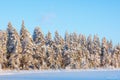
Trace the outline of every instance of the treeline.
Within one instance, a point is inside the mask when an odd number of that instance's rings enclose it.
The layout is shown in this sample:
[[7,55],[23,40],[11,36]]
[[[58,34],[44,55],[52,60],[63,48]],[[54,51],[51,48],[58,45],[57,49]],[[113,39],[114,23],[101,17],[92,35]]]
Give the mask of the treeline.
[[55,35],[54,39],[53,40],[50,32],[48,32],[44,37],[44,35],[39,27],[36,27],[34,30],[33,36],[30,35],[30,34],[25,27],[24,22],[22,22],[22,27],[20,31],[20,35],[18,34],[16,30],[12,25],[11,23],[8,23],[8,27],[6,31],[0,31],[0,64],[2,69],[14,69],[21,70],[40,69],[65,69],[67,68],[72,69],[83,69],[102,68],[120,68],[120,46],[119,44],[113,47],[112,41],[109,41],[104,37],[100,43],[100,40],[99,38],[96,34],[92,39],[92,35],[87,37],[81,34],[77,35],[79,34],[74,33],[68,34],[66,31],[64,39],[62,38],[56,30]]

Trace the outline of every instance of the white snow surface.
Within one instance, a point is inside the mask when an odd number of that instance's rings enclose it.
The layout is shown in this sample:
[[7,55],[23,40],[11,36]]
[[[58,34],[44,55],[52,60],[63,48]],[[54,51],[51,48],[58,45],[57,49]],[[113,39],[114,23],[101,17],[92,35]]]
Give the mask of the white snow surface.
[[0,80],[120,80],[120,69],[82,69],[80,70],[19,70],[21,71],[13,70],[5,70],[7,71],[3,70],[5,71],[1,70],[0,73]]

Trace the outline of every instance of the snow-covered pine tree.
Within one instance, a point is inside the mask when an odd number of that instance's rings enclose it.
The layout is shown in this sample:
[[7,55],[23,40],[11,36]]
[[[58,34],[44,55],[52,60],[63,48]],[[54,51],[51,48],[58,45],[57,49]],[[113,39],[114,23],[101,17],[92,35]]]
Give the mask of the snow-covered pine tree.
[[47,35],[45,37],[46,46],[49,46],[47,45],[51,46],[53,42],[52,40],[52,36],[50,32],[48,31]]
[[26,68],[26,70],[30,69],[34,69],[36,67],[32,64],[34,64],[33,59],[33,55],[35,54],[34,49],[34,45],[32,37],[25,27],[24,25],[24,21],[22,21],[22,27],[20,33],[20,38],[22,46],[22,63],[21,61],[22,65],[22,69],[25,70]]
[[[56,65],[56,66],[60,68],[61,67],[62,67],[62,63],[64,65],[65,62],[66,64],[66,59],[63,63],[62,60],[62,57],[66,56],[64,54],[64,49],[65,51],[64,47],[65,48],[64,44],[65,46],[64,42],[65,43],[64,39],[60,36],[58,32],[56,30],[55,35],[54,39],[55,43],[54,45],[53,43],[53,49],[54,49],[57,61],[57,63],[59,59],[61,63],[60,63]],[[61,56],[61,60],[60,58]],[[59,65],[61,64],[61,66]]]
[[55,31],[55,35],[54,40],[57,45],[60,45],[58,44],[63,45],[64,43],[64,39],[59,35],[58,31]]
[[[40,69],[40,67],[44,65],[47,66],[46,60],[45,59],[47,58],[46,53],[46,49],[44,36],[40,28],[38,27],[37,27],[34,29],[33,38],[35,45],[35,49],[34,60],[37,62],[35,64],[38,69]],[[44,50],[44,51],[43,52],[43,50]],[[46,64],[43,64],[44,63]]]
[[93,46],[92,35],[89,35],[87,39],[87,46],[86,46],[89,53],[88,56],[88,60],[89,62],[88,65],[90,69],[92,67],[93,57],[92,59],[93,51],[93,47],[92,49]]
[[91,54],[92,52],[92,36],[90,34],[87,39],[87,49],[88,49]]
[[114,51],[112,58],[114,59],[112,59],[112,63],[114,67],[115,68],[119,68],[120,66],[120,44],[119,44],[115,46]]
[[39,44],[43,42],[41,41],[44,41],[44,36],[40,28],[41,27],[36,27],[34,30],[33,37],[33,41],[34,39],[35,44]]
[[78,41],[78,36],[75,32],[71,34],[71,45],[72,49],[76,50],[78,45],[77,43]]
[[7,63],[7,32],[5,31],[1,31],[0,29],[0,64],[2,69],[4,69],[8,68]]
[[69,42],[70,41],[68,32],[66,30],[65,35],[65,39],[64,37],[65,42]]
[[112,41],[107,41],[107,53],[105,57],[106,59],[105,58],[106,62],[105,64],[108,69],[110,66],[110,68],[113,67],[112,61],[113,57],[112,59],[113,55],[113,48]]
[[113,44],[111,39],[108,43],[108,48],[109,60],[109,67],[114,68],[116,64],[116,58],[115,60],[116,54],[115,53],[119,50],[115,49],[117,48],[117,46],[113,47]]
[[20,65],[21,53],[22,49],[19,36],[15,28],[13,28],[11,23],[9,21],[7,31],[8,37],[7,48],[7,52],[8,56],[7,54],[8,62],[8,66],[13,69],[19,69]]
[[94,68],[96,68],[100,66],[100,52],[101,54],[100,41],[98,35],[94,35],[93,42],[93,50],[92,48],[93,52],[94,64]]
[[70,36],[67,31],[66,31],[64,39],[65,40],[64,49],[65,50],[69,50],[70,48]]
[[100,63],[101,67],[105,67],[106,62],[104,61],[106,61],[107,51],[108,47],[106,38],[105,37],[102,39],[101,52],[100,57],[100,61],[101,65]]

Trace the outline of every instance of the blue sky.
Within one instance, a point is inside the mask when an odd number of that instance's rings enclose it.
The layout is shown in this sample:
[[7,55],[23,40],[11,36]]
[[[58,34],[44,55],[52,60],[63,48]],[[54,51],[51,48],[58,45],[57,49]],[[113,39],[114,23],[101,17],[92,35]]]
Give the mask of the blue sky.
[[14,27],[19,31],[21,27],[21,23],[23,19],[25,21],[25,25],[26,27],[30,32],[32,34],[34,29],[36,26],[40,26],[40,27],[45,34],[49,31],[54,35],[54,33],[56,30],[63,36],[66,30],[67,31],[70,33],[75,32],[79,34],[81,33],[87,36],[90,34],[95,35],[93,34],[98,34],[100,37],[101,38],[105,36],[108,40],[112,40],[114,44],[118,44],[116,43],[120,42],[120,36],[119,38],[120,32],[120,0],[18,0],[0,0],[0,29],[5,30],[7,27],[8,22],[11,21]]

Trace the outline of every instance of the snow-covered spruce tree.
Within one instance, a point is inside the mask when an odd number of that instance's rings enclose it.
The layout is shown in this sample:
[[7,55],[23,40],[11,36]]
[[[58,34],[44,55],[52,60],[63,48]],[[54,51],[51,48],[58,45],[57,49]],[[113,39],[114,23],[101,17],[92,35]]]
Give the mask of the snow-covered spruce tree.
[[79,36],[79,43],[80,43],[82,48],[86,47],[87,43],[86,42],[86,36],[81,34]]
[[40,28],[41,27],[36,27],[34,30],[33,39],[35,43],[35,44],[39,44],[43,42],[44,40],[44,36]]
[[65,35],[64,39],[66,41],[64,42],[69,42],[70,41],[68,32],[66,30]]
[[[53,44],[53,48],[55,52],[55,54],[57,57],[56,56],[57,61],[56,64],[57,68],[61,68],[61,67],[66,65],[63,65],[67,62],[65,60],[63,63],[62,58],[63,56],[64,58],[64,53],[63,55],[64,51],[64,44],[65,46],[64,42],[65,43],[63,38],[61,37],[57,31],[55,33],[54,42],[56,43]],[[58,63],[59,59],[61,63],[58,64]],[[60,58],[61,56],[61,60]],[[59,57],[59,58],[58,59],[58,57]],[[61,65],[61,66],[60,67],[60,65]]]
[[45,37],[46,49],[47,61],[47,65],[49,69],[56,69],[57,68],[56,63],[55,57],[57,57],[55,52],[56,46],[55,42],[52,40],[52,37],[50,32],[48,31],[47,35]]
[[7,52],[8,66],[10,69],[19,69],[20,65],[21,53],[22,49],[19,36],[15,28],[13,28],[11,23],[9,21],[7,31],[8,37],[7,48]]
[[22,23],[22,27],[20,33],[20,39],[22,46],[22,62],[21,60],[22,69],[25,70],[34,69],[35,68],[34,64],[33,55],[35,54],[34,50],[34,46],[32,37],[25,27],[24,24],[24,20]]
[[72,38],[73,36],[73,41],[76,42],[78,41],[78,36],[76,32],[73,32],[72,36],[73,34]]
[[112,64],[114,67],[115,68],[120,68],[120,44],[119,44],[115,46],[113,55],[112,56]]
[[[92,36],[90,34],[87,39],[87,49],[90,51],[92,50],[91,45],[92,47]],[[93,52],[91,52],[89,52],[91,53]]]
[[1,31],[0,29],[0,68],[2,69],[6,69],[8,67],[7,62],[7,35],[6,31]]
[[48,65],[49,69],[56,69],[57,68],[56,65],[56,59],[55,61],[56,55],[55,50],[53,48],[47,47],[47,51],[48,59],[47,59],[49,64]]
[[81,60],[80,61],[80,66],[81,68],[85,68],[89,66],[88,63],[89,60],[89,65],[91,63],[89,59],[88,61],[89,53],[89,52],[87,48],[87,41],[85,35],[80,34],[78,38],[78,42],[81,49],[81,52],[79,51],[81,53],[80,56]]
[[51,33],[48,31],[47,35],[45,36],[45,40],[46,46],[51,46],[53,42],[52,39]]
[[101,54],[100,42],[99,37],[96,35],[94,35],[93,42],[93,61],[94,59],[93,63],[94,61],[94,66],[92,67],[96,68],[100,66],[100,52]]
[[47,60],[46,62],[47,57],[46,52],[46,48],[44,36],[40,28],[38,27],[37,26],[34,30],[33,38],[35,45],[35,51],[34,58],[36,59],[34,59],[36,62],[36,64],[35,64],[38,69],[47,69]]
[[92,58],[93,52],[93,43],[92,36],[90,34],[87,39],[87,49],[89,53],[88,56],[88,58],[87,58],[89,62],[88,65],[89,68],[92,68],[93,66],[93,56]]
[[69,50],[70,48],[70,36],[67,31],[66,31],[64,39],[65,40],[64,49],[65,50]]
[[71,34],[70,35],[70,39],[71,43],[70,41],[71,50],[72,49],[76,50],[78,45],[77,43],[78,41],[78,37],[76,33],[75,32]]
[[[70,62],[70,65],[69,63],[70,68],[75,69],[79,69],[80,67],[80,59],[79,61],[80,57],[79,52],[80,51],[80,47],[78,48],[79,45],[78,40],[78,36],[75,32],[69,35],[71,36],[67,38],[71,41],[68,43],[70,46],[67,52],[67,53],[71,53],[67,55],[70,56],[70,61],[69,60],[69,56],[67,62]],[[70,51],[69,52],[69,50],[70,50]]]
[[113,67],[112,61],[113,57],[112,59],[113,53],[113,48],[112,41],[107,41],[107,53],[105,57],[106,58],[105,61],[105,65],[108,69],[109,68]]
[[[78,55],[73,53],[75,53],[74,48],[75,50],[74,44],[73,33],[72,33],[68,35],[67,34],[66,32],[66,40],[69,39],[67,40],[69,41],[65,41],[66,45],[65,44],[66,48],[69,48],[65,50],[67,51],[64,52],[63,61],[66,61],[64,62],[65,68],[66,66],[72,68],[70,69],[75,69],[76,67],[76,62],[75,64],[76,57],[74,56]],[[68,36],[68,37],[67,38],[67,36]],[[71,52],[70,53],[70,51],[71,51]]]
[[64,63],[63,59],[63,55],[64,57],[63,52],[65,52],[60,49],[57,55],[56,57],[55,55],[56,59],[56,69],[60,69],[64,68],[63,65],[63,61]]
[[118,63],[120,65],[119,62],[120,64],[120,60],[116,58],[119,56],[120,56],[119,51],[120,51],[119,48],[119,44],[114,47],[113,46],[112,41],[108,41],[110,42],[107,44],[109,44],[108,49],[109,47],[108,52],[110,57],[109,60],[109,67],[114,68],[116,68],[117,66],[117,68],[120,67],[120,66],[118,66]]
[[[110,45],[109,41],[106,40],[105,47],[106,52],[104,58],[104,63],[105,61],[104,67],[108,68],[109,66],[110,68],[111,61],[112,57],[111,59],[111,54],[109,50],[110,50]],[[111,52],[112,52],[112,51],[111,50]]]
[[106,67],[106,59],[108,52],[107,54],[108,48],[107,41],[105,37],[102,39],[101,52],[100,57],[100,61],[101,65],[100,63],[101,67]]
[[59,35],[58,31],[55,31],[55,35],[54,40],[57,46],[58,45],[63,45],[64,43],[64,39]]

